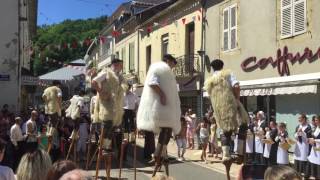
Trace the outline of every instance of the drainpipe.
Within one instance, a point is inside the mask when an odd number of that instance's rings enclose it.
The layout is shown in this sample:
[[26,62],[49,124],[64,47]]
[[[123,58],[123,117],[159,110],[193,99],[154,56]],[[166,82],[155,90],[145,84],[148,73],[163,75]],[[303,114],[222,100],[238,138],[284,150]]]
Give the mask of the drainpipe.
[[205,14],[205,8],[206,0],[202,1],[201,0],[201,5],[202,9],[201,14],[202,12],[201,30],[201,47],[198,53],[201,57],[201,68],[200,85],[200,117],[202,121],[204,114],[204,106],[203,89],[205,73],[204,67],[205,53],[205,23],[206,19]]
[[141,29],[138,29],[137,31],[138,35],[137,33],[137,40],[138,38],[137,43],[137,57],[138,55],[137,63],[138,67],[137,65],[137,71],[138,75],[137,73],[138,78],[138,82],[140,85],[140,39],[141,35],[140,32],[144,30]]
[[267,110],[267,115],[268,119],[266,119],[269,124],[270,120],[270,96],[268,95],[265,100],[266,100]]
[[21,44],[21,12],[21,4],[20,0],[18,0],[18,59],[17,80],[18,92],[18,96],[16,110],[17,113],[20,112],[21,93],[21,46],[20,48]]

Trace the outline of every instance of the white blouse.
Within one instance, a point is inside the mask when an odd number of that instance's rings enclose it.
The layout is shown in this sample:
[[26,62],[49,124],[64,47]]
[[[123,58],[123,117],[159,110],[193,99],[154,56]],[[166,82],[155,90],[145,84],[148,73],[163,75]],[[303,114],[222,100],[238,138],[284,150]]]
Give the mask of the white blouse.
[[[302,132],[296,132],[295,135],[296,142],[295,146],[294,155],[294,159],[300,161],[307,161],[307,159],[309,152],[309,146],[307,136],[308,135],[304,132],[308,125],[299,125],[299,129],[302,129]],[[298,141],[300,135],[302,139],[302,142]]]

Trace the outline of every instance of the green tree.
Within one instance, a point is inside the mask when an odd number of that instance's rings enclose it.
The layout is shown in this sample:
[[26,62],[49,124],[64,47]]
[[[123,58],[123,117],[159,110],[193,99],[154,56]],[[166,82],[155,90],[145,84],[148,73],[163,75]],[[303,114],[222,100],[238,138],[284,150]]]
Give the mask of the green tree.
[[92,18],[85,20],[66,20],[61,23],[52,25],[43,25],[38,27],[37,36],[33,40],[34,47],[35,51],[34,55],[33,60],[34,75],[38,76],[57,69],[68,63],[73,60],[83,58],[88,47],[83,41],[87,39],[92,39],[97,36],[103,27],[107,25],[107,16],[103,16],[98,18]]

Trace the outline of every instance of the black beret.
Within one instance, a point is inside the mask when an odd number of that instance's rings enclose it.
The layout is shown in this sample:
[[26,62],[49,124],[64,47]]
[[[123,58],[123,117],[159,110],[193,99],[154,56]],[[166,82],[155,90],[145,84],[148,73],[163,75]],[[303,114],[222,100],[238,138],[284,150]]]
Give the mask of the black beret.
[[210,65],[214,70],[221,70],[222,69],[224,65],[223,61],[219,59],[216,59],[214,60],[210,63]]
[[164,60],[169,60],[173,62],[175,63],[173,64],[177,64],[177,62],[176,58],[174,58],[171,54],[168,54],[164,55]]
[[116,58],[112,60],[111,63],[112,64],[119,63],[123,63],[123,61],[117,58]]

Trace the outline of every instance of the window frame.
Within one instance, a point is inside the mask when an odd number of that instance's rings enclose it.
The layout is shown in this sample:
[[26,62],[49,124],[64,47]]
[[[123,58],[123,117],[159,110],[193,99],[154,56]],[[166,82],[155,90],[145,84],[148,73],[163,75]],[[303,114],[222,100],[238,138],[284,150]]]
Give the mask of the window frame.
[[[280,39],[284,39],[294,37],[304,33],[307,32],[307,0],[289,0],[291,4],[284,7],[283,6],[283,1],[285,0],[281,0],[280,3]],[[295,17],[296,17],[295,10],[297,4],[299,4],[300,3],[304,3],[304,9],[303,13],[304,19],[304,30],[296,32],[295,31],[296,20]],[[283,35],[283,23],[284,25],[283,16],[285,8],[286,9],[290,7],[291,9],[291,23],[290,21],[291,27],[290,26],[291,31],[290,34],[286,35]]]
[[[229,52],[237,49],[238,47],[238,7],[237,3],[225,7],[222,11],[222,47],[222,51],[225,52]],[[233,48],[231,48],[232,39],[231,36],[231,31],[234,30],[235,30],[235,47]],[[231,13],[233,8],[235,8],[235,17],[234,15],[235,21],[235,26],[231,27],[232,18]],[[227,28],[225,30],[225,14],[226,10],[228,13],[228,20],[227,24],[228,24]],[[226,32],[228,33],[228,37],[227,44],[228,42],[227,49],[225,49],[225,41],[224,43],[225,38],[225,34]]]

